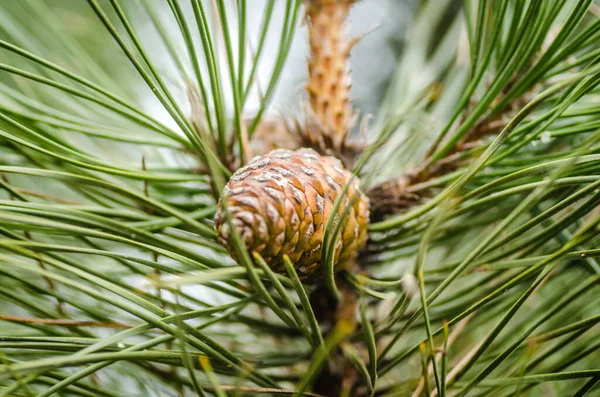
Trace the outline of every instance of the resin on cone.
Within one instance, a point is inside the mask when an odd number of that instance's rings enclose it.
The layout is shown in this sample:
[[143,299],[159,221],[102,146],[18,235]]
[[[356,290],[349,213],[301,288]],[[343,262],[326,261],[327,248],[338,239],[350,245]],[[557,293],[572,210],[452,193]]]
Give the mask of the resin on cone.
[[[334,268],[339,271],[352,262],[366,241],[369,215],[369,203],[367,197],[361,192],[357,178],[352,179],[352,174],[343,167],[340,161],[333,157],[319,155],[311,149],[302,149],[294,151],[280,149],[256,158],[246,166],[236,171],[223,191],[215,219],[215,228],[219,240],[235,258],[235,249],[232,244],[230,225],[224,212],[226,208],[231,216],[231,223],[238,231],[249,252],[256,252],[262,256],[272,269],[278,272],[284,272],[283,256],[288,255],[301,278],[308,278],[314,275],[321,262],[325,227],[330,216],[334,216],[334,227],[342,219],[343,224],[335,242]],[[348,186],[337,213],[333,215],[334,203],[347,184]],[[341,219],[346,208],[350,208],[348,215]]]

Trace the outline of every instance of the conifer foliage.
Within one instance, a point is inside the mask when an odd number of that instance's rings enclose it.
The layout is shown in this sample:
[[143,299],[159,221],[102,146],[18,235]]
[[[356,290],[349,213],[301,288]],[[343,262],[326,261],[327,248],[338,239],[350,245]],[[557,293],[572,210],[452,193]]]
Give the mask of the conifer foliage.
[[[349,33],[354,8],[382,6],[373,0],[8,0],[0,2],[0,396],[198,396],[287,395],[326,396],[600,396],[600,63],[600,2],[593,0],[416,0],[391,80],[373,117],[368,117],[352,102],[352,83],[368,84],[351,72],[352,49],[362,38]],[[307,87],[296,109],[280,116],[273,112],[273,99],[295,39],[307,41]],[[259,6],[260,21],[248,17]],[[266,56],[275,42],[276,57]]]

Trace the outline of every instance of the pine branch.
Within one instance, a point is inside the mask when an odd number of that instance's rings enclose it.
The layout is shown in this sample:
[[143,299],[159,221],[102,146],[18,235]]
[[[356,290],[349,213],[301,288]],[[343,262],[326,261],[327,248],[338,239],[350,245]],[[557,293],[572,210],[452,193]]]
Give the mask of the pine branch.
[[[348,35],[348,15],[380,4],[324,0],[263,1],[96,1],[64,3],[26,0],[0,3],[0,312],[0,395],[150,396],[203,394],[412,395],[584,395],[596,391],[599,315],[597,301],[600,216],[599,47],[600,25],[594,0],[478,1],[439,0],[418,2],[397,55],[397,69],[388,82],[372,126],[363,129],[370,146],[353,143],[354,120],[361,110],[350,101],[350,53],[356,40]],[[270,195],[257,187],[238,218],[243,224],[226,244],[237,260],[230,257],[214,231],[214,218],[228,178],[266,180],[259,161],[236,173],[251,157],[282,147],[297,150],[304,145],[345,161],[347,178],[335,185],[340,163],[325,163],[321,177],[310,167],[286,165],[272,180]],[[272,102],[298,30],[298,18],[305,13],[310,45],[305,119],[273,115]],[[356,221],[354,192],[371,187],[372,221]],[[307,255],[294,218],[311,217],[316,243]],[[395,23],[394,7],[409,15],[399,2],[390,1],[383,24]],[[244,240],[262,233],[268,237],[248,251]],[[281,224],[287,225],[280,241],[268,238]],[[319,270],[309,279],[298,258]],[[366,232],[370,241],[360,256],[354,257]],[[363,76],[354,73],[355,84],[363,84]],[[365,226],[357,238],[354,223]],[[384,62],[374,53],[372,63]]]

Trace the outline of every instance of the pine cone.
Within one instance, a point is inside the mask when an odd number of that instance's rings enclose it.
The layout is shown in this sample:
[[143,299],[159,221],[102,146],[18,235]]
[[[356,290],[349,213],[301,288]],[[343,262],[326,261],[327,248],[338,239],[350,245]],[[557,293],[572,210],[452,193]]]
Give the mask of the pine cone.
[[353,204],[335,243],[335,270],[343,269],[354,260],[359,250],[366,243],[369,206],[367,197],[360,191],[358,179],[351,180],[352,174],[344,169],[340,161],[333,157],[321,156],[309,148],[293,151],[280,149],[255,158],[251,163],[235,172],[223,191],[215,219],[215,228],[219,240],[235,258],[235,250],[230,243],[230,229],[224,212],[223,201],[231,216],[232,222],[239,232],[248,250],[260,254],[274,271],[284,273],[283,255],[289,256],[300,276],[305,279],[313,276],[321,261],[324,230],[336,199],[348,182],[349,186],[336,217],[340,217],[348,206]]

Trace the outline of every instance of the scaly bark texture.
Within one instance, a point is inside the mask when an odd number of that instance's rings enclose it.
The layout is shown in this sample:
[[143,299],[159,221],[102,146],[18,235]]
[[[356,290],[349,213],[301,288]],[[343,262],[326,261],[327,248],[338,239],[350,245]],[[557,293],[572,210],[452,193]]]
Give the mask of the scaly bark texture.
[[[241,168],[233,175],[222,193],[215,220],[215,227],[219,240],[235,258],[235,251],[231,239],[231,225],[235,227],[250,252],[256,252],[262,256],[270,267],[279,272],[285,272],[283,265],[283,255],[289,256],[300,276],[306,278],[312,276],[321,263],[324,234],[329,217],[333,216],[333,231],[339,222],[343,222],[339,234],[334,242],[334,262],[337,270],[343,269],[346,264],[352,263],[366,241],[369,210],[368,200],[359,187],[358,181],[336,158],[319,155],[311,149],[292,151],[280,149],[256,158],[246,166]],[[334,214],[334,204],[339,195],[343,195],[338,211]],[[231,214],[231,223],[227,222],[226,209]],[[341,217],[348,208],[347,216]]]
[[303,143],[327,154],[332,154],[343,160],[349,156],[347,152],[355,149],[347,143],[347,136],[356,118],[356,113],[351,104],[349,96],[351,81],[349,63],[349,54],[357,39],[350,38],[346,22],[349,11],[355,0],[305,0],[309,36],[310,52],[308,63],[309,80],[306,88],[309,98],[309,108],[306,115],[306,125],[299,129],[298,132]]

